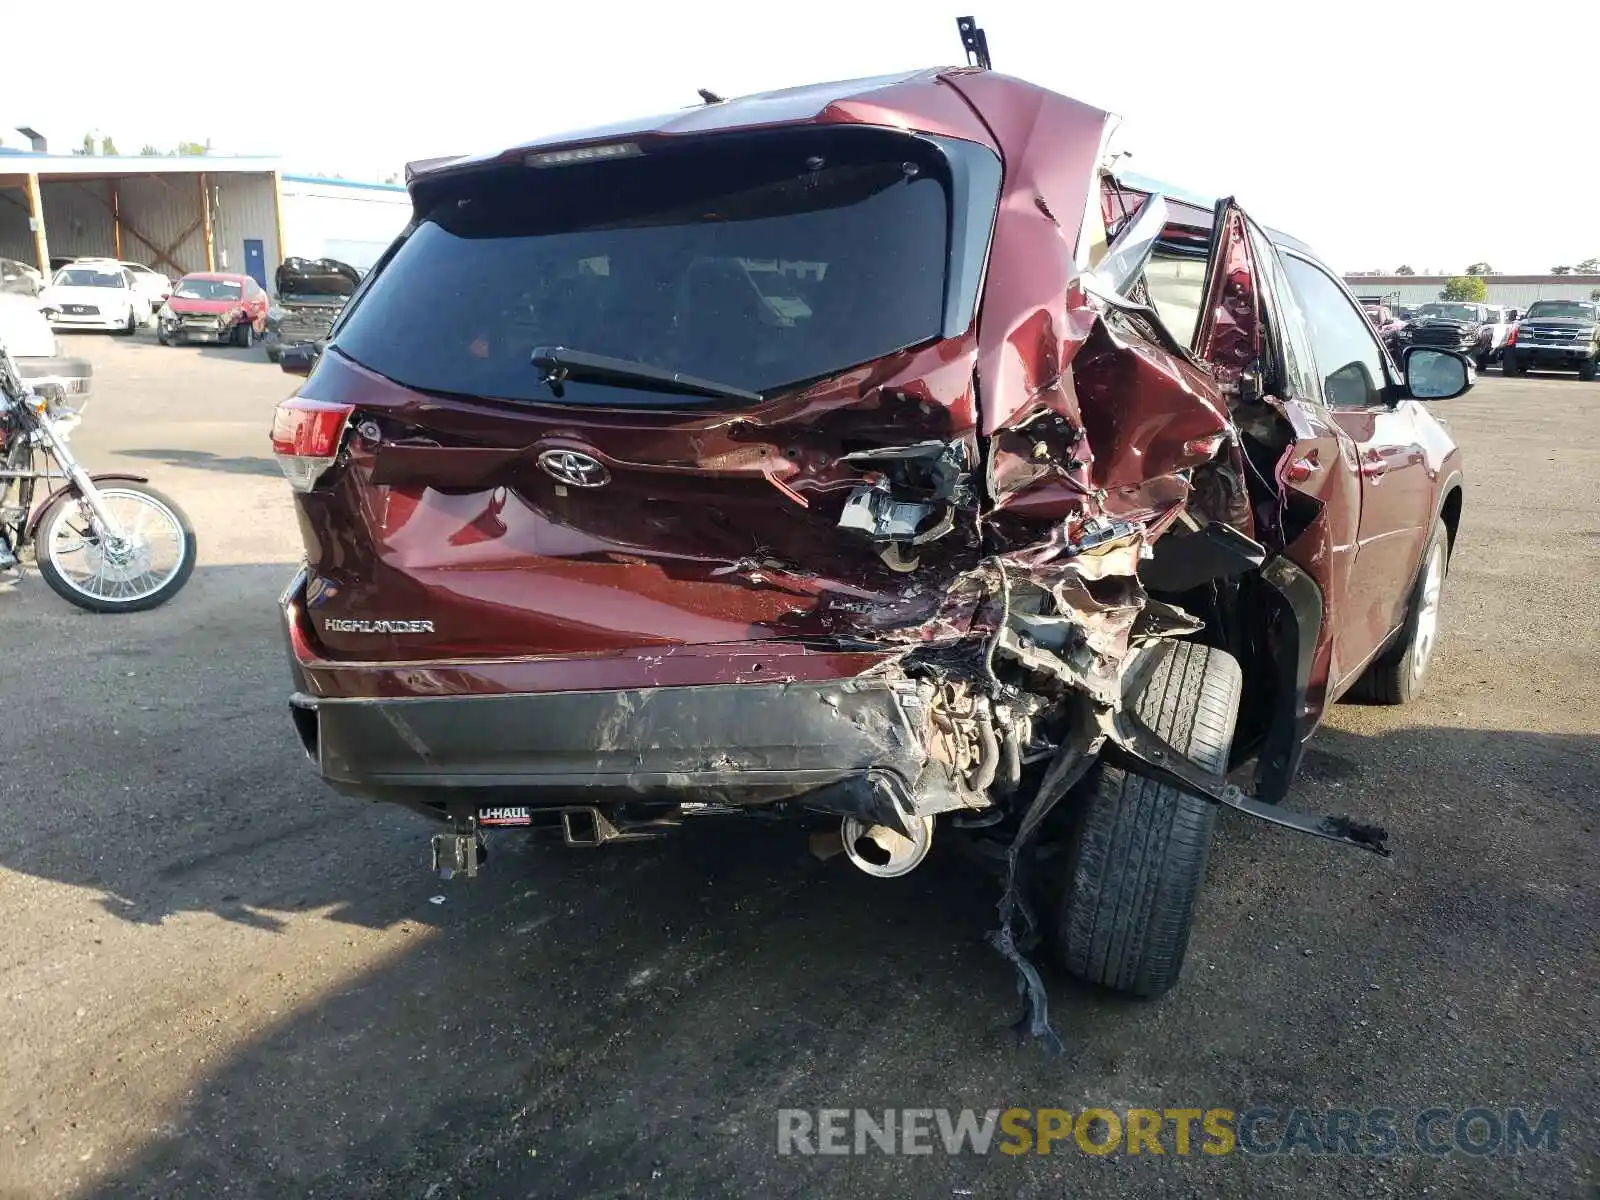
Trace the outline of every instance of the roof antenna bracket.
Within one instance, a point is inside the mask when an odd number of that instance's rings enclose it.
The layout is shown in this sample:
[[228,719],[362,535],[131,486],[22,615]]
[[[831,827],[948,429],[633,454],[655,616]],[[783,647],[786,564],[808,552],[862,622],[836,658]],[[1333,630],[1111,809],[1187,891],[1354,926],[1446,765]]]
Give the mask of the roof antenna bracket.
[[977,25],[975,17],[970,16],[957,17],[957,26],[967,58],[968,65],[974,65],[985,70],[991,69],[992,65],[985,31]]

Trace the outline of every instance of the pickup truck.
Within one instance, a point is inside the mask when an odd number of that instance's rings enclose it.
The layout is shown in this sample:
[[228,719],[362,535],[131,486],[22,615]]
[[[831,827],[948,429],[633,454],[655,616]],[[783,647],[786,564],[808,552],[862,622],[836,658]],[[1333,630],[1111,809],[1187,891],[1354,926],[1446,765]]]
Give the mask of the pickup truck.
[[1508,375],[1522,375],[1527,369],[1576,371],[1580,380],[1593,381],[1600,372],[1600,302],[1574,300],[1540,300],[1533,302],[1514,328],[1512,338],[1503,355],[1503,372]]
[[1422,304],[1400,335],[1402,347],[1415,345],[1448,349],[1471,356],[1480,370],[1500,358],[1509,339],[1512,326],[1505,308],[1480,303],[1437,301]]

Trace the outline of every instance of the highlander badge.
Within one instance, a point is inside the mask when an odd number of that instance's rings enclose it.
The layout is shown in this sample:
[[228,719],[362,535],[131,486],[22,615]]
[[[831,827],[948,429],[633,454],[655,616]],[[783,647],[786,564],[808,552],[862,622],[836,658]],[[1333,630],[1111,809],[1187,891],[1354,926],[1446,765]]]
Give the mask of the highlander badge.
[[326,632],[357,633],[420,634],[434,632],[434,623],[429,620],[395,620],[385,619],[375,620],[324,618],[323,627]]

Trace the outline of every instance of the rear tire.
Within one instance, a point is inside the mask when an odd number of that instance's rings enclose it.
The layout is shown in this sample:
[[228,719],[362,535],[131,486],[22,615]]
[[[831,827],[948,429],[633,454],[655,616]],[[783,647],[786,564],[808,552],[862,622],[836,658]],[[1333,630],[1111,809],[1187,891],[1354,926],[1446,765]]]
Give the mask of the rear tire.
[[1448,572],[1449,550],[1448,532],[1442,520],[1436,520],[1424,552],[1418,576],[1408,603],[1407,616],[1398,641],[1370,666],[1351,691],[1352,698],[1382,705],[1406,704],[1422,692],[1437,640],[1440,592]]
[[[1178,980],[1188,944],[1196,900],[1204,877],[1217,814],[1212,802],[1103,764],[1093,774],[1069,844],[1064,884],[1056,912],[1055,949],[1064,969],[1081,979],[1134,996],[1151,998],[1167,992]],[[1243,679],[1238,662],[1221,650],[1195,643],[1175,642],[1159,645],[1149,652],[1162,655],[1135,706],[1141,718],[1197,764],[1221,774],[1227,768]]]

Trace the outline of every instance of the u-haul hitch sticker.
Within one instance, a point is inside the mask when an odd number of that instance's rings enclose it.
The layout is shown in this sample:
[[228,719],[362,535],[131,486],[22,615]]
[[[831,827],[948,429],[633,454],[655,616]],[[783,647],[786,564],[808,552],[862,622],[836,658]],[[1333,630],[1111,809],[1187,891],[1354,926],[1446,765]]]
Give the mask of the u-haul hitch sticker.
[[481,809],[478,814],[477,823],[481,826],[526,826],[532,823],[530,810],[525,807],[496,807]]

